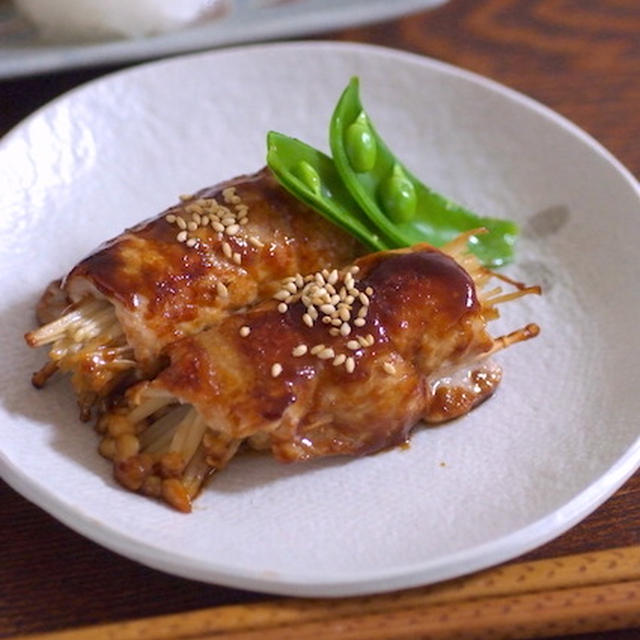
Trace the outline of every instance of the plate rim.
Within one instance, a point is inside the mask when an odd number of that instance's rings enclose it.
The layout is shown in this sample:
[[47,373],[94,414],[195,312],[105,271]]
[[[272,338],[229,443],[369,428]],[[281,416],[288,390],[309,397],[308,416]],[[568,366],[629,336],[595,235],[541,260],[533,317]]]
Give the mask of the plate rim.
[[[560,535],[591,513],[615,492],[640,467],[640,435],[603,475],[602,474],[571,499],[527,526],[485,543],[416,564],[395,566],[388,569],[358,573],[356,578],[340,574],[321,578],[289,573],[255,572],[212,563],[205,563],[174,553],[168,558],[163,557],[162,550],[116,530],[65,501],[63,496],[48,493],[45,488],[24,473],[0,450],[0,475],[17,492],[81,535],[118,554],[145,565],[180,577],[266,593],[310,597],[337,597],[363,595],[427,584],[455,577],[491,566],[522,554]],[[266,49],[334,49],[390,56],[445,72],[490,89],[535,111],[558,124],[590,147],[608,162],[628,183],[640,200],[640,186],[628,169],[603,146],[585,131],[561,115],[533,99],[493,80],[451,64],[420,55],[376,45],[322,41],[306,42],[291,41],[282,43],[241,46],[214,51],[192,53],[154,61],[107,74],[66,92],[40,108],[12,128],[0,141],[0,149],[32,119],[76,92],[87,91],[96,83],[109,82],[115,77],[143,72],[151,68],[179,64],[195,58],[228,56],[256,53]]]
[[155,67],[178,64],[199,58],[218,57],[246,52],[265,50],[295,48],[339,49],[356,52],[360,50],[387,56],[394,56],[407,62],[442,70],[449,75],[456,76],[475,85],[479,85],[501,94],[510,100],[531,109],[548,120],[556,122],[600,154],[624,176],[640,199],[640,183],[626,166],[610,151],[592,135],[565,116],[538,100],[526,94],[479,73],[433,57],[383,45],[348,41],[286,39],[276,42],[242,44],[201,51],[193,51],[145,61],[120,69],[113,70],[75,86],[43,104],[15,124],[0,137],[0,152],[4,143],[18,130],[40,115],[44,111],[75,94],[88,90],[95,85],[131,74],[136,74]]
[[428,585],[444,580],[449,580],[511,560],[561,535],[591,513],[622,486],[637,469],[640,461],[640,436],[607,471],[567,503],[525,527],[491,541],[414,565],[403,565],[381,571],[359,572],[356,579],[341,575],[320,579],[302,574],[280,574],[274,570],[256,572],[234,569],[215,563],[201,562],[175,552],[164,558],[161,548],[141,542],[82,512],[58,497],[52,500],[45,490],[18,469],[0,452],[0,475],[13,489],[75,532],[109,550],[131,560],[172,575],[192,580],[275,595],[310,597],[344,597],[370,595],[396,590]]

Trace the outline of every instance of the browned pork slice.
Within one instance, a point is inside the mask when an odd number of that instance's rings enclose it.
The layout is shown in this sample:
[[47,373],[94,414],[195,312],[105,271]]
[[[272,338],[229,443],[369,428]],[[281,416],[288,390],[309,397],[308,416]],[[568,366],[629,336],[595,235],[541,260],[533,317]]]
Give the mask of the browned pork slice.
[[296,461],[331,455],[362,456],[406,441],[418,421],[436,423],[463,415],[494,392],[501,379],[501,369],[487,358],[507,345],[538,335],[538,326],[531,324],[506,336],[491,338],[486,322],[498,316],[497,303],[540,290],[509,281],[516,289],[508,294],[486,285],[495,275],[482,268],[472,256],[464,252],[466,237],[440,250],[427,245],[367,255],[343,270],[321,270],[305,276],[299,273],[284,280],[271,298],[244,312],[229,315],[207,331],[172,344],[167,351],[171,362],[153,381],[141,383],[129,392],[126,405],[104,416],[99,427],[105,433],[100,450],[114,461],[115,476],[125,487],[162,498],[185,512],[207,476],[214,470],[223,468],[242,445],[268,450],[280,461]]
[[31,346],[50,345],[49,361],[32,379],[39,387],[58,369],[71,373],[73,385],[85,411],[121,384],[158,372],[162,348],[178,339],[198,332],[230,312],[254,303],[259,298],[270,295],[280,279],[293,273],[310,271],[350,261],[358,252],[357,242],[284,191],[267,168],[255,174],[236,178],[182,198],[179,204],[112,239],[75,266],[62,282],[49,285],[38,306],[37,315],[43,325],[25,336]]

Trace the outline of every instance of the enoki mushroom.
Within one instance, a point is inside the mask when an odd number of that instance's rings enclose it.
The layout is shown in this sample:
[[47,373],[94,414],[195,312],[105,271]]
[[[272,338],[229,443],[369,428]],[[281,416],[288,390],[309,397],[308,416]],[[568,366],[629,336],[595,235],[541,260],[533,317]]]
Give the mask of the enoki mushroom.
[[[504,275],[492,271],[481,265],[476,256],[468,251],[467,246],[469,238],[484,231],[475,229],[462,234],[449,243],[443,246],[441,250],[451,256],[467,271],[474,281],[477,296],[482,308],[482,314],[487,321],[497,319],[500,315],[498,305],[511,301],[526,295],[535,294],[539,295],[542,289],[538,286],[527,286]],[[481,355],[478,359],[484,359],[497,352],[511,345],[537,336],[540,328],[534,324],[529,324],[506,335],[494,338],[494,345],[490,352]],[[492,279],[497,279],[513,287],[515,290],[504,293],[502,286],[496,286],[490,289],[486,288]]]
[[98,423],[98,430],[104,434],[99,449],[102,455],[114,462],[114,476],[125,487],[152,497],[161,498],[180,511],[187,512],[191,510],[191,502],[199,492],[207,478],[215,471],[222,469],[236,452],[241,442],[211,430],[191,405],[182,405],[169,393],[155,389],[145,382],[130,390],[127,396],[129,403],[127,407],[118,409],[102,416]]
[[31,377],[33,385],[41,389],[56,371],[71,372],[73,384],[78,396],[83,418],[88,419],[91,407],[99,398],[104,396],[137,366],[132,349],[127,343],[113,306],[110,302],[88,296],[69,306],[62,316],[26,334],[25,339],[31,347],[50,345],[49,361]]

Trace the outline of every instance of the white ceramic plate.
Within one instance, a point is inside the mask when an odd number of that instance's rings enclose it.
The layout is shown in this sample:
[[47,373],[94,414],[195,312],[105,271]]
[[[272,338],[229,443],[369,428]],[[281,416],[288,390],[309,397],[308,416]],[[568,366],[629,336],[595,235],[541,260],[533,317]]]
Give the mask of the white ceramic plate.
[[[602,503],[637,467],[640,460],[638,370],[640,338],[636,325],[640,304],[638,257],[640,200],[637,182],[601,146],[568,122],[533,101],[479,77],[432,60],[380,48],[332,43],[291,44],[234,49],[158,62],[109,76],[69,93],[31,116],[4,139],[0,147],[0,256],[3,363],[1,371],[0,472],[14,488],[78,532],[119,553],[165,571],[200,580],[282,594],[335,596],[388,590],[446,579],[511,558],[562,533]],[[357,460],[327,460],[287,467],[257,455],[238,459],[206,489],[189,517],[116,487],[107,463],[97,455],[93,429],[79,423],[67,381],[62,380],[39,392],[30,387],[29,377],[46,356],[25,346],[21,335],[33,325],[33,305],[46,282],[62,273],[103,240],[172,203],[177,195],[259,167],[265,162],[265,131],[276,128],[325,149],[328,120],[340,92],[354,73],[361,77],[363,100],[380,131],[414,171],[436,188],[484,213],[517,219],[523,228],[517,263],[506,270],[512,277],[542,285],[545,293],[506,306],[495,332],[535,321],[543,327],[540,337],[499,355],[506,374],[497,395],[464,419],[434,429],[418,429],[411,447]]]
[[17,15],[9,0],[0,0],[0,78],[4,78],[104,64],[113,64],[238,43],[277,38],[287,38],[390,19],[397,16],[442,4],[445,0],[332,0],[226,0],[226,8],[219,17],[164,34],[142,38],[90,43],[51,43],[42,40],[36,31]]

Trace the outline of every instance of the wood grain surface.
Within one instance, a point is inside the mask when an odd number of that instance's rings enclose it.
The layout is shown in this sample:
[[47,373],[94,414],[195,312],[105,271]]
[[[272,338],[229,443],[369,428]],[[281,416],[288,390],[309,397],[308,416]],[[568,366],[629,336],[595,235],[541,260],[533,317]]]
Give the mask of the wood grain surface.
[[[638,0],[451,0],[439,8],[379,24],[316,36],[320,38],[375,43],[427,55],[480,73],[531,96],[574,121],[603,144],[638,177],[640,170],[640,4]],[[77,535],[22,498],[0,481],[0,637],[57,630],[92,624],[123,621],[233,604],[266,601],[266,596],[175,578],[128,561]],[[640,472],[591,516],[563,536],[518,560],[527,562],[574,553],[590,552],[628,545],[640,545]],[[0,82],[0,135],[32,111],[72,87],[111,71],[110,67]],[[631,629],[570,636],[575,640],[628,640],[640,638],[640,626]],[[305,637],[328,637],[321,627]],[[545,633],[567,634],[566,628],[558,627]],[[371,620],[371,634],[381,621]],[[409,626],[406,637],[416,637]]]
[[[129,628],[141,630],[132,637],[136,640],[154,640],[167,637],[173,640],[312,640],[320,638],[335,640],[414,640],[419,637],[434,640],[514,640],[566,636],[585,629],[593,631],[618,631],[621,627],[640,623],[637,604],[640,593],[640,582],[630,582],[605,588],[589,588],[545,593],[544,598],[534,594],[519,596],[507,596],[488,601],[470,601],[448,605],[423,606],[341,617],[332,616],[322,620],[265,627],[248,626],[230,631],[206,631],[202,634],[175,635],[176,628],[169,627],[170,635],[155,633],[175,621],[180,626],[188,614],[176,615],[169,620],[162,618],[147,619],[128,624]],[[107,630],[115,635],[103,635],[103,626],[80,629],[76,632],[67,632],[21,637],[28,640],[119,640],[123,625],[117,625]],[[197,617],[208,615],[211,622],[221,612],[217,609],[198,612]],[[235,605],[249,615],[249,625],[254,609],[246,605]]]
[[334,600],[328,599],[303,600],[291,598],[202,609],[190,612],[28,636],[29,640],[195,640],[209,638],[224,640],[275,640],[329,637],[335,640],[369,640],[373,638],[392,640],[427,637],[431,640],[498,638],[519,639],[571,633],[581,630],[607,630],[640,624],[640,545],[528,562],[513,563],[435,585],[387,594]]

